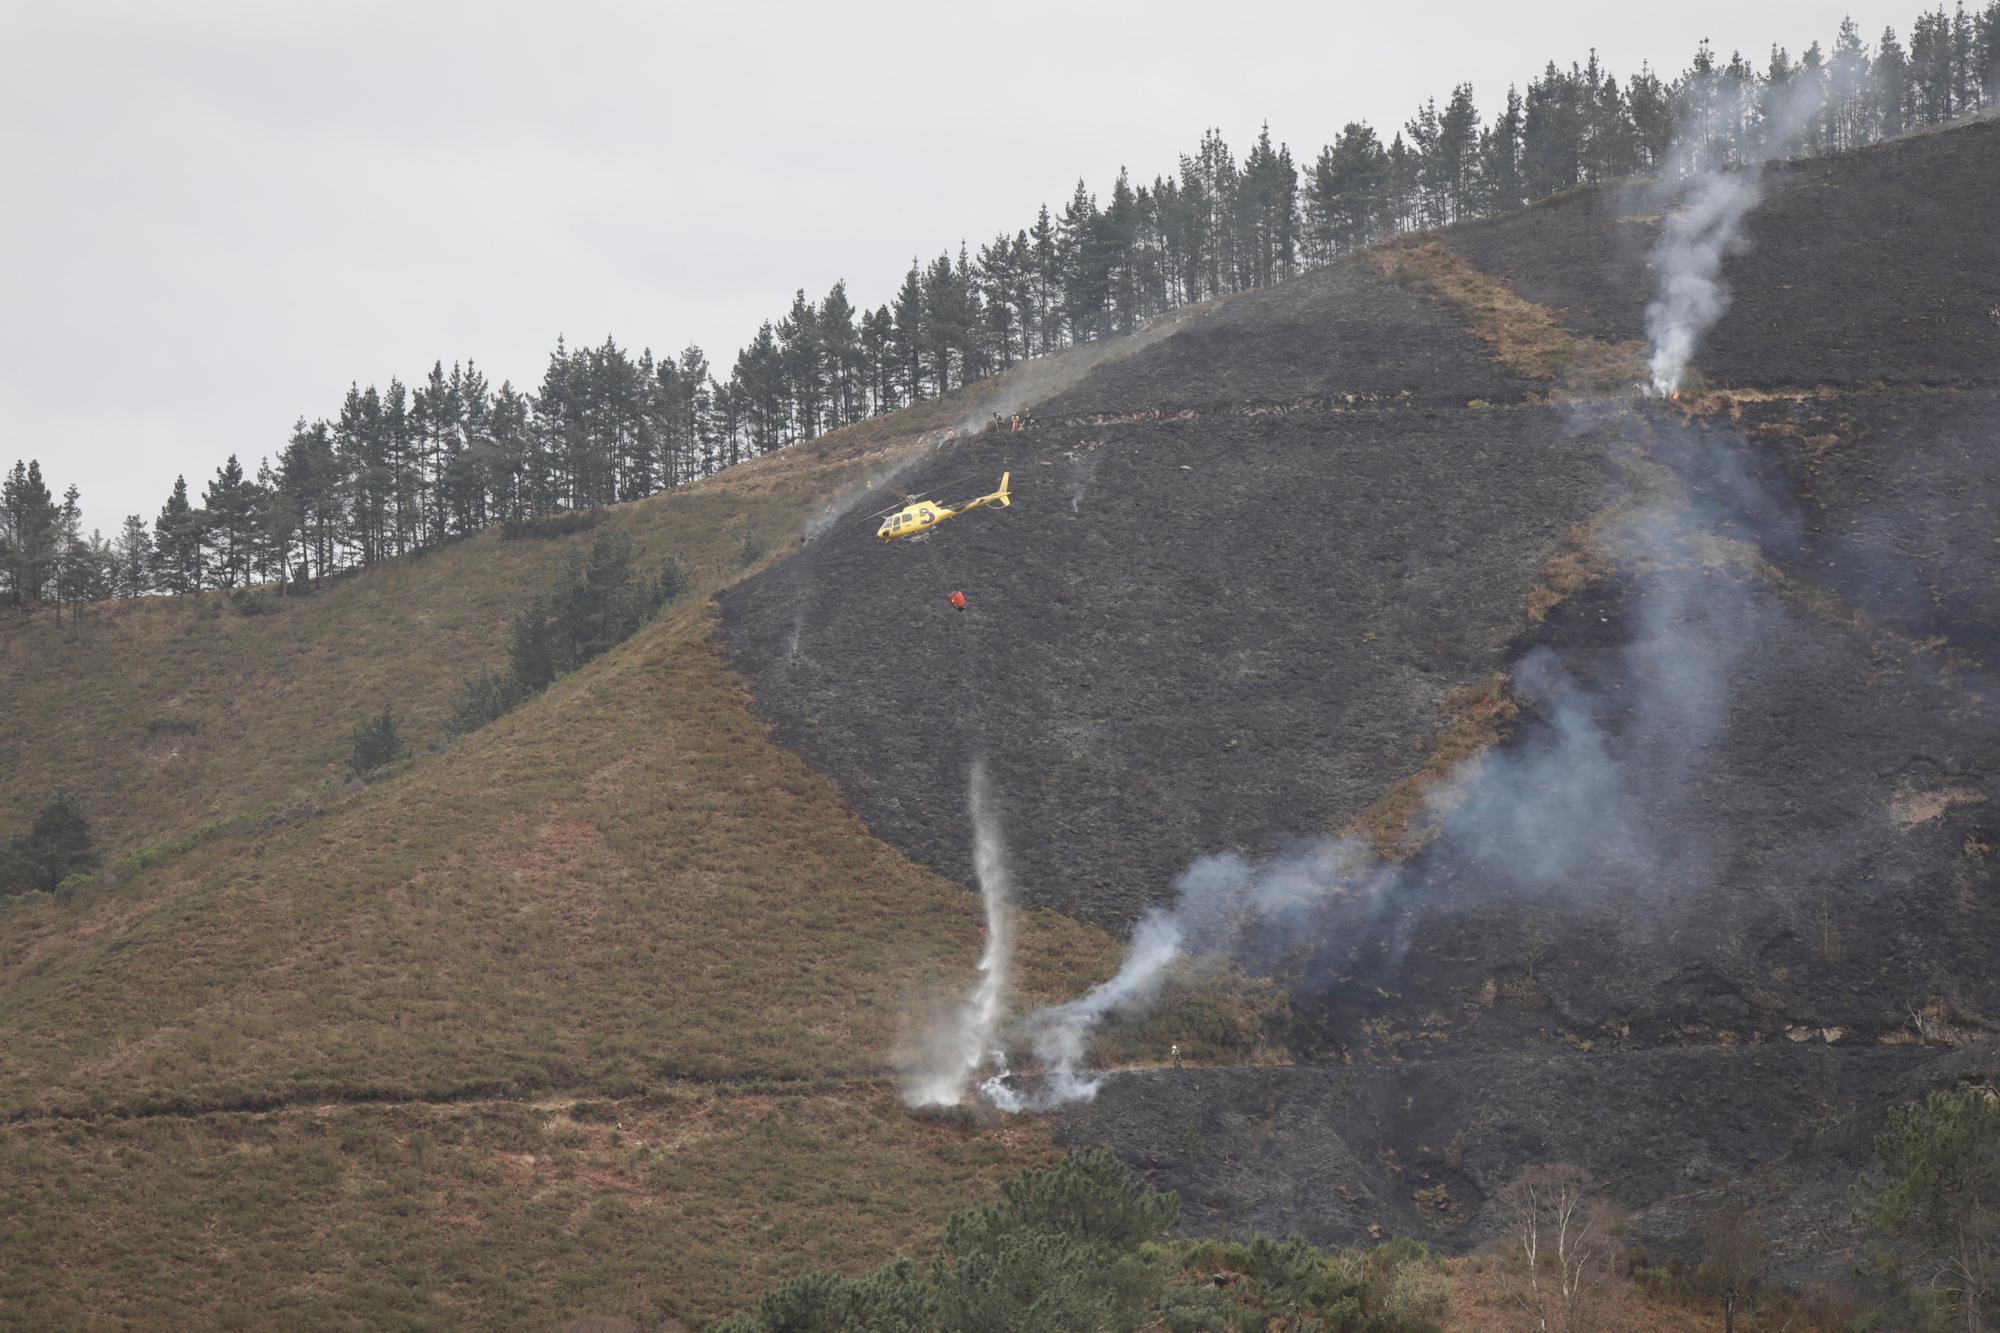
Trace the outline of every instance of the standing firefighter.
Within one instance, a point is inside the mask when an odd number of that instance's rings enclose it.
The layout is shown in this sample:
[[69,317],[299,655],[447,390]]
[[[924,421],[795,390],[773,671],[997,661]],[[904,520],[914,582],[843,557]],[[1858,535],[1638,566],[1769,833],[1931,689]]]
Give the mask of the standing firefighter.
[[1182,1058],[1181,1049],[1177,1042],[1171,1046],[1171,1055],[1172,1067],[1176,1069],[1182,1068]]

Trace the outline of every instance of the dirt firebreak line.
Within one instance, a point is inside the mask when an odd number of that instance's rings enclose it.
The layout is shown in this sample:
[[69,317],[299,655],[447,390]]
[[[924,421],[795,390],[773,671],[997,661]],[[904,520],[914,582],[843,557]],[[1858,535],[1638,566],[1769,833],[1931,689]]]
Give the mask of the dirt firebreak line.
[[1667,403],[1638,390],[1556,391],[1505,400],[1472,400],[1462,404],[1417,399],[1412,391],[1324,394],[1266,403],[1220,403],[1180,408],[1156,408],[1127,413],[1091,413],[1032,419],[1030,430],[1094,428],[1106,426],[1274,416],[1355,415],[1418,411],[1428,414],[1463,411],[1496,412],[1564,406],[1630,406],[1669,407],[1691,417],[1729,414],[1744,403],[1833,401],[1841,399],[1977,391],[1990,386],[1877,381],[1862,385],[1822,385],[1751,388],[1708,387],[1691,389],[1677,402]]
[[764,1093],[795,1097],[873,1091],[893,1091],[894,1083],[886,1074],[839,1079],[774,1076],[751,1078],[719,1078],[700,1075],[669,1075],[659,1082],[599,1088],[518,1080],[475,1082],[428,1094],[407,1089],[318,1087],[287,1094],[265,1094],[207,1100],[174,1098],[116,1106],[84,1108],[22,1108],[0,1115],[0,1122],[10,1126],[109,1123],[162,1119],[196,1119],[209,1116],[326,1111],[349,1107],[434,1108],[493,1106],[536,1106],[593,1101],[642,1102],[682,1089],[749,1096]]

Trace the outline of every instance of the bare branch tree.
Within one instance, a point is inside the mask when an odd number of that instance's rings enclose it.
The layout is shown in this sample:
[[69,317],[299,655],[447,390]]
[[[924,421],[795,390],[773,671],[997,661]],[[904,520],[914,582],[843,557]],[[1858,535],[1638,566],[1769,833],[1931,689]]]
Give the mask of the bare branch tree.
[[1768,1241],[1752,1215],[1737,1209],[1725,1209],[1709,1217],[1705,1230],[1703,1259],[1695,1277],[1699,1288],[1721,1303],[1725,1316],[1725,1333],[1734,1333],[1734,1314],[1749,1300],[1771,1265]]
[[1586,1172],[1568,1165],[1530,1167],[1514,1179],[1498,1196],[1507,1240],[1506,1254],[1515,1275],[1512,1296],[1535,1319],[1538,1333],[1585,1333],[1592,1305],[1612,1271],[1619,1221],[1617,1213]]

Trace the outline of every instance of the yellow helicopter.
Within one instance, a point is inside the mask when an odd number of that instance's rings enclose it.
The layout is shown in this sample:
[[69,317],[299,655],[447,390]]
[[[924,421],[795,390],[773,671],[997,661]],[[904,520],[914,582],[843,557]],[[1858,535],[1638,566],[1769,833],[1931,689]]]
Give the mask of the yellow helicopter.
[[947,519],[986,505],[1010,507],[1009,482],[1011,473],[1003,472],[999,487],[995,492],[975,498],[956,508],[947,507],[928,500],[915,500],[894,511],[882,511],[886,514],[875,535],[878,540],[885,541],[926,535]]

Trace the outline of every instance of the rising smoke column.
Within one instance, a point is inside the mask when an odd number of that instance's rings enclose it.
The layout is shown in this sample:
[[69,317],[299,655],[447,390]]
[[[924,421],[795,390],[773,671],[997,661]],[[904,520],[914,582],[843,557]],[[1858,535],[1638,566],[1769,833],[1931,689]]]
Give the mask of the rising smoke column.
[[1032,1099],[1021,1099],[997,1079],[981,1090],[1002,1109],[1045,1109],[1094,1098],[1103,1077],[1078,1074],[1091,1037],[1106,1018],[1121,1011],[1145,1009],[1158,994],[1167,967],[1182,953],[1183,931],[1175,915],[1156,911],[1147,913],[1136,926],[1118,974],[1076,999],[1037,1010],[1025,1019],[1035,1053],[1045,1068],[1046,1082]]
[[1650,348],[1651,389],[1664,397],[1676,393],[1699,340],[1727,309],[1730,292],[1719,276],[1723,258],[1744,248],[1742,222],[1762,196],[1756,171],[1712,174],[1701,179],[1684,209],[1669,216],[1653,252],[1653,263],[1659,274],[1659,293],[1645,311]]
[[1005,1061],[995,1039],[1006,1014],[1013,945],[1012,892],[998,820],[992,810],[984,760],[974,761],[968,783],[968,813],[975,832],[975,868],[985,912],[987,941],[978,966],[979,979],[950,1024],[929,1034],[915,1066],[906,1073],[904,1096],[907,1106],[958,1106],[982,1069],[993,1063],[1004,1073]]
[[1690,771],[1727,731],[1732,672],[1772,631],[1782,611],[1747,582],[1717,581],[1704,572],[1727,553],[1712,536],[1729,514],[1764,513],[1763,526],[1780,530],[1784,522],[1726,447],[1696,442],[1688,467],[1705,479],[1708,496],[1646,506],[1628,515],[1602,538],[1634,583],[1630,633],[1605,681],[1586,688],[1547,647],[1530,650],[1511,667],[1513,695],[1538,721],[1510,744],[1464,761],[1426,796],[1423,819],[1435,836],[1425,856],[1408,863],[1383,861],[1364,838],[1304,838],[1278,854],[1256,860],[1231,851],[1198,859],[1177,877],[1174,907],[1142,917],[1117,975],[1079,998],[1029,1012],[1018,1024],[1046,1073],[1042,1085],[1023,1092],[1001,1073],[979,1085],[979,1094],[1002,1111],[1043,1111],[1095,1097],[1105,1077],[1084,1070],[1090,1042],[1108,1018],[1141,1012],[1157,998],[1170,964],[1226,958],[1260,972],[1287,955],[1320,974],[1349,966],[1342,956],[1353,941],[1380,938],[1387,945],[1378,965],[1396,966],[1418,917],[1441,902],[1469,897],[1587,910],[1615,892],[1650,892],[1660,908],[1671,885],[1712,881],[1712,849],[1654,816],[1690,799]]
[[1652,393],[1666,397],[1677,391],[1699,340],[1726,311],[1730,295],[1719,275],[1724,258],[1747,247],[1742,223],[1762,197],[1762,165],[1791,151],[1825,105],[1826,91],[1818,80],[1798,80],[1765,110],[1753,152],[1742,170],[1731,172],[1704,160],[1699,138],[1686,133],[1668,156],[1696,181],[1684,208],[1667,219],[1651,256],[1659,277],[1658,294],[1646,309]]

